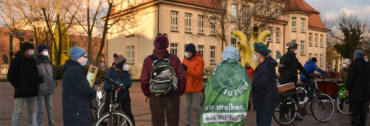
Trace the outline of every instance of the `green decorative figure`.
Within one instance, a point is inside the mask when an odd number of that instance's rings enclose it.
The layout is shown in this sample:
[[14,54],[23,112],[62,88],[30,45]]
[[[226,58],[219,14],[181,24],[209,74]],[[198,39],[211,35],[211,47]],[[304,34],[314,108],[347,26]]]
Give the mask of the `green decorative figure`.
[[276,57],[277,62],[280,62],[281,54],[280,52],[277,52]]

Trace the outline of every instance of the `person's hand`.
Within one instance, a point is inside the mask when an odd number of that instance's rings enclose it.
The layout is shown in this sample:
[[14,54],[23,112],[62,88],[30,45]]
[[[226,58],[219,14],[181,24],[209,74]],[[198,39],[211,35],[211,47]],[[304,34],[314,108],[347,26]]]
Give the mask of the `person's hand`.
[[328,76],[330,76],[329,72],[327,75]]
[[341,78],[340,81],[343,81]]
[[188,67],[186,65],[182,64],[185,71],[187,71]]
[[346,90],[345,89],[344,94],[348,94],[348,90]]

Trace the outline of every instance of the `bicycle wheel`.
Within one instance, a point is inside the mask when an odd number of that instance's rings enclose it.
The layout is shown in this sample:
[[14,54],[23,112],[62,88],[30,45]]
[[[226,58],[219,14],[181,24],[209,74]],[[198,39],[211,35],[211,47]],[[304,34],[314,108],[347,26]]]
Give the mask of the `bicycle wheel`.
[[296,90],[297,97],[299,101],[299,104],[303,104],[307,102],[308,98],[308,93],[306,89],[302,87],[297,87]]
[[337,97],[336,101],[336,105],[339,112],[343,114],[349,114],[351,113],[349,104],[349,100],[348,99],[344,99]]
[[103,115],[105,102],[101,103],[101,104],[98,109],[96,113],[97,119],[98,119]]
[[315,119],[321,122],[325,122],[329,120],[332,116],[334,112],[334,103],[332,99],[329,95],[322,93],[319,94],[319,95],[315,97],[311,103],[311,111]]
[[287,125],[293,122],[297,114],[297,105],[293,99],[289,99],[286,101],[292,104],[283,105],[283,103],[280,103],[276,108],[273,114],[273,117],[276,122],[282,125]]
[[111,117],[108,115],[110,115],[109,112],[106,113],[99,119],[97,121],[93,126],[99,126],[103,125],[114,126],[134,126],[133,122],[132,121],[125,113],[118,111],[114,112],[113,111]]

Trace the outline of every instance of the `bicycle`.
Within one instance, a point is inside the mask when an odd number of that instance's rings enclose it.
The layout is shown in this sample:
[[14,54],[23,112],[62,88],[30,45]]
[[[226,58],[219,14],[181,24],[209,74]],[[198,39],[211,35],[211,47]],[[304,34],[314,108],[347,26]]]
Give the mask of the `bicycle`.
[[[308,100],[309,102],[306,102],[302,108],[298,103],[297,103],[293,100],[291,96],[295,95],[297,93],[294,91],[289,91],[281,93],[282,99],[282,103],[279,104],[276,108],[273,115],[274,120],[278,123],[282,125],[287,125],[293,122],[297,114],[298,111],[301,116],[310,115],[312,115],[317,121],[321,122],[325,122],[329,120],[332,116],[334,112],[334,103],[331,97],[328,95],[324,93],[319,92],[319,91],[315,77],[316,78],[322,77],[324,80],[324,75],[313,75],[313,84],[315,84],[314,92],[312,96],[310,96]],[[310,101],[311,103],[310,109],[310,113],[306,112],[306,107]],[[310,86],[308,85],[303,85],[306,86]]]
[[[125,90],[125,88],[123,84],[119,84],[119,86],[116,86],[116,82],[109,78],[104,77],[100,77],[103,79],[107,81],[112,84],[112,90],[110,99],[111,103],[109,106],[109,112],[108,112],[104,114],[95,122],[93,126],[98,126],[107,124],[110,126],[117,126],[115,125],[123,126],[127,125],[132,126],[134,126],[132,120],[129,118],[130,117],[123,112],[122,112],[120,103],[117,99],[117,95],[120,90]],[[114,101],[113,99],[114,96]],[[104,103],[101,105],[102,106]]]
[[94,90],[96,85],[97,87],[97,91],[102,93],[102,97],[101,98],[92,100],[93,106],[93,110],[92,108],[94,118],[97,119],[98,119],[98,116],[97,111],[99,107],[103,102],[105,98],[105,94],[106,94],[104,90],[105,89],[100,89],[100,85],[102,82],[102,80],[95,80],[93,84],[93,87],[92,87]]

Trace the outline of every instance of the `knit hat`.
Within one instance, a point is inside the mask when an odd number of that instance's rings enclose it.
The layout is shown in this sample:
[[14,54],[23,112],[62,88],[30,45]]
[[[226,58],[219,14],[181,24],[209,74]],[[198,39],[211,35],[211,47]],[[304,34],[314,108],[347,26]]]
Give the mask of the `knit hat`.
[[85,50],[79,47],[74,47],[72,48],[71,48],[69,52],[72,56],[72,59],[75,60],[76,60],[84,55],[86,52]]
[[310,59],[314,62],[318,62],[317,61],[316,57],[314,57]]
[[38,52],[40,53],[46,49],[48,49],[48,47],[46,45],[42,44],[38,46]]
[[254,46],[255,49],[253,50],[260,54],[266,57],[267,57],[268,54],[272,52],[266,47],[268,46],[264,45],[266,44],[260,43],[255,42],[253,46]]
[[166,36],[162,35],[158,35],[155,39],[154,43],[155,49],[164,49],[168,48],[169,44],[168,38]]
[[354,54],[354,58],[362,58],[363,56],[363,52],[360,50],[356,50]]
[[28,42],[24,42],[21,46],[21,52],[25,52],[26,50],[31,49],[29,48],[35,49],[34,45],[33,44]]
[[126,61],[125,57],[121,56],[123,55],[118,55],[114,60],[114,64],[117,66],[115,67],[121,70],[123,69],[123,65]]
[[230,59],[237,60],[239,59],[239,53],[238,49],[232,46],[228,46],[223,50],[222,55],[222,61]]
[[185,47],[185,51],[191,52],[191,53],[195,54],[196,52],[196,48],[194,44],[191,43]]

